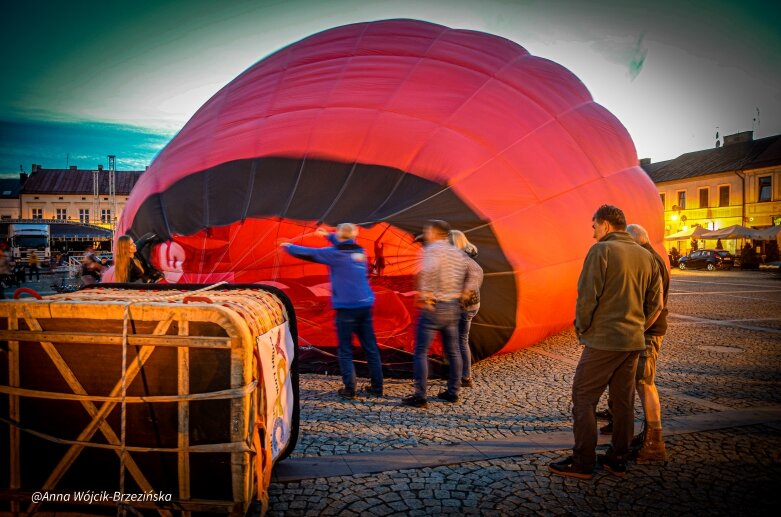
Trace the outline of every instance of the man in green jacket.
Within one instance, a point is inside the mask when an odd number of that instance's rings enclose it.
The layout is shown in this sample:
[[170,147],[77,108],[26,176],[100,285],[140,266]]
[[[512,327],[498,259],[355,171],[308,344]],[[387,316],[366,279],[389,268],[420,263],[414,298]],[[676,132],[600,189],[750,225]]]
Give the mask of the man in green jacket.
[[[656,319],[662,308],[661,279],[652,255],[636,243],[626,231],[626,218],[619,208],[609,205],[601,205],[592,218],[593,237],[598,241],[588,251],[578,283],[575,328],[579,340],[584,347],[573,381],[573,427],[575,442],[572,456],[551,464],[550,469],[554,474],[590,480],[597,460],[609,472],[622,477],[626,471],[626,462],[633,433],[635,375],[639,352],[645,349],[644,331]],[[606,455],[596,458],[595,448],[597,443],[596,406],[603,392],[609,385],[610,389],[614,424],[611,447]]]

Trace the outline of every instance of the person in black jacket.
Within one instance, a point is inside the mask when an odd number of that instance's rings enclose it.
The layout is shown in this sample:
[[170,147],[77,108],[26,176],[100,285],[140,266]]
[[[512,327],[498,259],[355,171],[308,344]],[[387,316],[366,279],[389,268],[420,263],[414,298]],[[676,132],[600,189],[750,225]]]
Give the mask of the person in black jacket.
[[653,248],[650,243],[647,231],[641,226],[636,224],[627,225],[627,231],[636,242],[651,253],[656,262],[662,279],[663,293],[663,307],[662,311],[656,320],[645,332],[645,350],[641,352],[636,372],[636,390],[642,404],[645,417],[643,431],[633,439],[632,445],[636,451],[636,459],[639,464],[648,461],[666,461],[666,450],[662,435],[661,410],[658,392],[654,382],[657,362],[661,345],[667,329],[667,307],[670,277],[665,261]]
[[138,248],[136,244],[129,235],[125,235],[118,238],[115,253],[115,281],[121,283],[155,283],[163,278],[162,274],[143,259],[138,252]]

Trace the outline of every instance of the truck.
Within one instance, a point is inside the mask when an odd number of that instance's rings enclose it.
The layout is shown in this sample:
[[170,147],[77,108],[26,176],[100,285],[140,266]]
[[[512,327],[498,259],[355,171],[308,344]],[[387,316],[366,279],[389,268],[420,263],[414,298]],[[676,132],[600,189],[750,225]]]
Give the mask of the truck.
[[12,256],[14,261],[27,264],[29,259],[29,253],[35,253],[38,257],[39,261],[41,265],[49,265],[51,256],[51,241],[50,226],[46,224],[22,223],[15,223],[8,226],[8,237]]

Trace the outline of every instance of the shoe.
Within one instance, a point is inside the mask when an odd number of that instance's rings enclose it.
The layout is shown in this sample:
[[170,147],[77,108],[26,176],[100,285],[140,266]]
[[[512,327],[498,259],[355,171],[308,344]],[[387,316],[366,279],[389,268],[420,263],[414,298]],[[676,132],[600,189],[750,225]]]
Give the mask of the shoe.
[[662,429],[648,429],[646,432],[645,440],[641,447],[638,451],[636,457],[636,462],[639,464],[655,461],[667,461],[666,448],[662,434]]
[[354,389],[342,388],[340,388],[337,393],[342,398],[352,400],[356,398],[356,394]]
[[447,391],[445,390],[440,392],[437,396],[437,398],[451,403],[456,403],[458,400],[458,396],[456,395],[451,394]]
[[626,474],[627,470],[626,460],[618,458],[611,454],[611,449],[609,449],[607,453],[602,455],[597,455],[597,462],[604,469],[615,476],[622,477]]
[[371,386],[372,385],[367,385],[362,388],[362,389],[366,394],[379,397],[383,396],[383,390],[382,388],[376,389]]
[[404,397],[401,402],[403,406],[404,405],[419,408],[423,408],[427,407],[427,402],[426,398],[420,397],[416,395],[409,395],[411,396]]
[[472,387],[472,382],[471,378],[462,378],[461,381],[461,387]]
[[630,443],[630,449],[635,452],[642,448],[645,440],[645,428],[641,432],[634,436]]
[[575,465],[573,457],[570,456],[562,460],[549,464],[549,470],[554,474],[562,476],[588,480],[593,478],[593,469],[584,469]]
[[610,421],[604,426],[603,426],[599,429],[601,434],[606,435],[611,435],[613,430],[613,423],[614,422]]
[[608,420],[608,421],[612,420],[612,414],[610,410],[611,409],[603,409],[605,410],[597,411],[595,414],[596,418],[602,420]]

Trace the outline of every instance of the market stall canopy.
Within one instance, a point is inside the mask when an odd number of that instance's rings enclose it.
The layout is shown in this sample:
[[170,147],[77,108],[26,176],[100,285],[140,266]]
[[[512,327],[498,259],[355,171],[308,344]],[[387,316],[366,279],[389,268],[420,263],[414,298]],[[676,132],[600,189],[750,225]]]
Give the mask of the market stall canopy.
[[756,240],[768,240],[766,241],[776,240],[781,232],[781,226],[771,226],[771,227],[755,230],[752,238]]
[[112,230],[88,224],[60,223],[51,223],[51,238],[62,240],[81,240],[85,239],[104,240],[110,240],[112,237]]
[[739,225],[733,225],[722,229],[704,233],[700,238],[707,239],[729,239],[750,238],[754,238],[757,230]]
[[683,240],[691,238],[695,238],[698,239],[702,238],[703,234],[708,233],[708,230],[700,226],[695,227],[691,228],[666,236],[664,240]]

